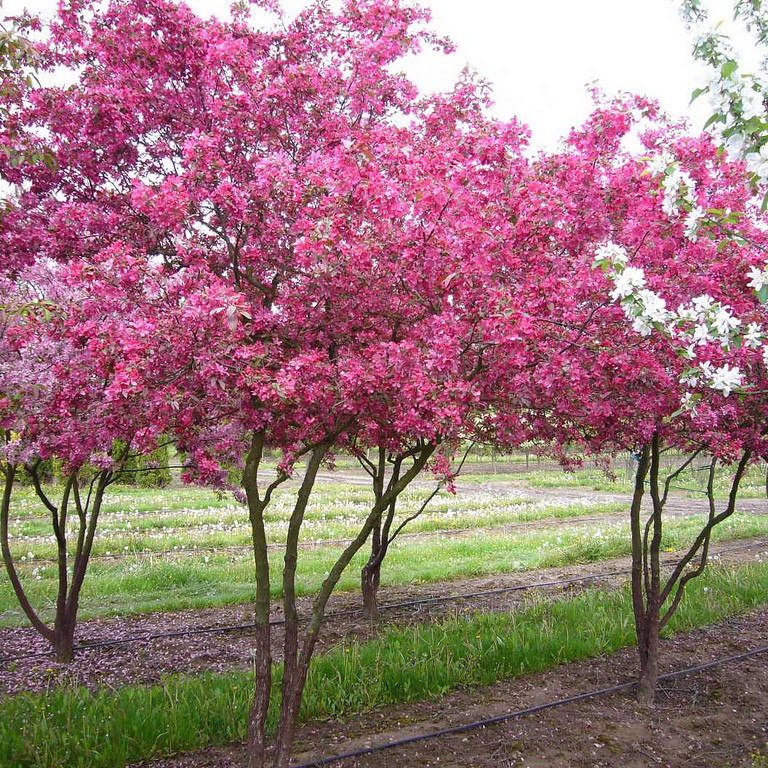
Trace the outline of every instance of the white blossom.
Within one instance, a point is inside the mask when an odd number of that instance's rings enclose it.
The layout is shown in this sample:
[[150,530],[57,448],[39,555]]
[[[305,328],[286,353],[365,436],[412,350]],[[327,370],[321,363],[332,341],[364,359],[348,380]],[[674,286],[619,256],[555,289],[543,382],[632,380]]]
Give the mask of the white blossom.
[[662,203],[662,210],[668,217],[673,218],[679,214],[679,207],[677,201],[677,195],[667,194],[666,191]]
[[646,337],[650,335],[653,329],[653,327],[650,322],[649,318],[643,315],[639,315],[633,319],[632,327],[634,331]]
[[693,310],[695,310],[697,319],[702,319],[707,315],[714,305],[714,301],[711,296],[705,294],[695,298],[692,301]]
[[693,321],[697,320],[697,313],[695,309],[691,306],[680,305],[677,310],[677,317],[681,320],[685,321],[686,320]]
[[651,174],[655,176],[665,172],[670,164],[674,161],[674,157],[665,149],[661,154],[653,156],[649,158],[647,166]]
[[626,267],[623,271],[614,273],[612,277],[615,287],[611,294],[612,300],[629,297],[639,289],[643,288],[645,284],[645,277],[642,269],[634,267]]
[[768,143],[766,143],[756,152],[748,153],[745,157],[747,164],[749,170],[764,180],[768,178]]
[[747,347],[754,349],[758,349],[764,336],[762,328],[758,323],[750,323],[744,336],[744,341]]
[[766,285],[768,285],[768,271],[764,267],[762,270],[753,266],[748,271],[749,280],[748,285],[758,292]]
[[711,383],[711,388],[722,391],[724,397],[728,397],[734,389],[742,386],[743,380],[742,374],[737,366],[731,367],[726,364],[715,370]]
[[682,374],[680,378],[680,382],[685,385],[694,386],[698,385],[700,378],[700,374],[698,370],[693,368]]
[[746,137],[741,133],[736,131],[725,139],[724,144],[725,148],[731,157],[735,158],[739,158],[743,156],[747,142]]
[[681,400],[681,406],[682,410],[688,411],[694,416],[696,416],[696,409],[695,407],[697,400],[694,395],[690,392],[686,392],[683,396]]
[[701,346],[706,344],[713,340],[708,324],[700,323],[695,327],[693,335],[693,343],[696,345]]
[[742,120],[749,120],[756,117],[763,118],[765,114],[765,109],[763,101],[763,94],[753,88],[750,84],[744,88],[741,94],[742,108]]
[[704,211],[701,207],[697,206],[690,210],[685,220],[685,235],[691,242],[696,242],[698,236],[699,222],[704,216]]
[[715,371],[713,366],[710,361],[703,361],[699,367],[701,372],[705,378],[711,380],[714,376]]
[[730,336],[731,332],[736,329],[741,325],[741,320],[733,316],[728,308],[722,307],[715,316],[714,321],[715,327],[720,337],[727,340]]
[[606,261],[612,264],[624,267],[627,263],[627,253],[625,248],[615,243],[610,242],[601,246],[596,249],[596,256],[601,260]]
[[669,317],[669,313],[666,308],[666,301],[652,291],[644,289],[639,291],[639,298],[643,306],[643,313],[651,322],[660,323],[666,322]]

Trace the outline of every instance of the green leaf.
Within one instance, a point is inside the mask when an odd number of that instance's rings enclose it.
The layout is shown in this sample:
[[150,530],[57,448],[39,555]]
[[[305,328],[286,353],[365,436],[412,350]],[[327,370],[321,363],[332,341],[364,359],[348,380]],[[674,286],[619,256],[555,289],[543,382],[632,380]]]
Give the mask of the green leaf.
[[695,100],[708,91],[708,88],[696,88],[692,93],[690,100],[689,105],[693,103]]
[[725,119],[723,115],[719,113],[715,113],[708,119],[703,128],[704,131],[716,122],[725,122]]
[[738,63],[734,60],[730,59],[725,61],[721,67],[721,75],[723,79],[728,79],[738,68]]
[[762,304],[766,304],[768,301],[768,285],[764,285],[757,293],[759,302]]

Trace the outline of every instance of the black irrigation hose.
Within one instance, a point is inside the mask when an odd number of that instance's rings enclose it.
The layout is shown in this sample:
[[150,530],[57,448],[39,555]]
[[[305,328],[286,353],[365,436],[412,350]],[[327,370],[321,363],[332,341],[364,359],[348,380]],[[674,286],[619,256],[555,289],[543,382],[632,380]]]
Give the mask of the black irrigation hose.
[[[293,766],[292,768],[318,768],[342,761],[374,754],[391,749],[410,745],[416,743],[457,734],[476,729],[494,725],[549,709],[631,689],[637,685],[637,681],[632,681],[600,689],[533,706],[503,715],[428,733],[405,738],[383,744],[366,747],[336,756],[323,758]],[[742,661],[768,652],[768,647],[764,647],[738,654],[701,665],[687,668],[659,676],[658,681],[664,681],[688,674],[704,671],[719,666]]]
[[[394,610],[428,604],[451,602],[467,599],[543,588],[597,580],[631,573],[630,569],[625,569],[547,582],[538,582],[480,591],[422,598],[394,603],[379,605],[379,611]],[[245,623],[218,627],[199,627],[194,629],[155,633],[144,636],[137,636],[107,641],[100,641],[82,644],[74,648],[74,652],[100,649],[156,640],[208,634],[227,633],[255,628],[254,623]],[[56,652],[51,650],[21,655],[16,655],[0,657],[0,663],[52,656]],[[720,549],[714,555],[767,546],[768,541],[757,542]],[[363,612],[362,608],[331,612],[325,615],[325,619],[359,615]],[[285,619],[274,619],[269,622],[269,626],[283,626]],[[307,616],[299,619],[306,620]]]
[[[455,601],[474,597],[529,590],[604,578],[629,573],[625,570],[585,576],[565,580],[535,583],[475,592],[423,598],[378,606],[380,610],[391,610],[417,606],[423,604]],[[253,623],[214,627],[208,627],[157,633],[114,640],[85,643],[75,647],[74,651],[84,651],[150,641],[204,634],[226,633],[255,628]],[[0,657],[0,663],[54,655],[56,651],[43,651],[30,654]],[[362,608],[327,613],[325,619],[359,615],[363,612]],[[270,626],[283,626],[285,619],[274,619],[269,622]],[[299,619],[306,620],[307,616]]]

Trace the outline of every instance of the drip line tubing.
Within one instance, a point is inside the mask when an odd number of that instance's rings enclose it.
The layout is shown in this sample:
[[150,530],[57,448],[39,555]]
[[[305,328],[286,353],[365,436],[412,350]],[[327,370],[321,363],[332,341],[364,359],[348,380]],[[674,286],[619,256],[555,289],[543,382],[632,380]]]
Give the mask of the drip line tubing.
[[[331,757],[323,758],[293,766],[293,768],[318,768],[339,762],[382,752],[386,750],[453,735],[506,722],[545,710],[631,689],[637,685],[637,681],[631,681],[612,686],[529,707],[502,715],[452,727],[429,733],[404,738],[382,744],[366,747]],[[700,665],[686,668],[658,676],[659,682],[673,679],[688,674],[704,671],[715,667],[746,660],[768,652],[768,647],[763,647]]]

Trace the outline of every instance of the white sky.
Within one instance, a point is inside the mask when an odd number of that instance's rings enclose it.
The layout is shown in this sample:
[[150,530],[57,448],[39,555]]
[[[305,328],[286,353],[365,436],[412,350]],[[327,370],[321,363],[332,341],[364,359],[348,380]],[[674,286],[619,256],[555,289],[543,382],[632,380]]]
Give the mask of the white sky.
[[[703,99],[688,108],[691,92],[702,83],[702,74],[690,56],[690,39],[677,12],[677,0],[485,0],[422,0],[422,4],[432,8],[434,30],[452,38],[458,49],[451,57],[427,52],[408,62],[405,69],[423,92],[448,89],[467,63],[493,84],[496,116],[506,118],[515,115],[532,128],[534,145],[550,147],[573,126],[582,122],[592,106],[586,84],[596,81],[607,94],[630,90],[656,99],[674,116],[689,115],[693,129],[699,129],[710,114]],[[17,13],[23,6],[46,15],[55,9],[55,0],[4,0],[3,14]],[[204,16],[227,12],[228,0],[188,0],[193,9]],[[729,16],[730,0],[710,0],[713,22]],[[304,0],[283,0],[287,12],[294,13],[304,5]]]

